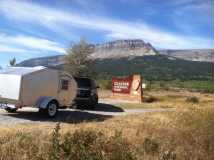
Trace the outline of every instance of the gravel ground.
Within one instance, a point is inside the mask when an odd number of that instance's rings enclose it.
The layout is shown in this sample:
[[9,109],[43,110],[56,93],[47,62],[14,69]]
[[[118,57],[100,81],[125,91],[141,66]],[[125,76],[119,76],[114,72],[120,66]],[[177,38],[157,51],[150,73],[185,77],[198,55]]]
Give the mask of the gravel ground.
[[130,114],[141,114],[149,112],[155,112],[168,111],[172,109],[122,109],[120,108],[115,106],[114,104],[104,103],[104,101],[100,101],[102,102],[92,111],[93,110],[84,110],[66,109],[60,110],[57,117],[52,119],[48,118],[44,115],[42,115],[38,113],[38,109],[34,108],[25,108],[21,109],[16,113],[8,113],[4,110],[0,110],[0,126],[12,126],[18,124],[24,124],[29,123],[27,124],[44,123],[53,123],[57,122],[68,123],[75,123],[99,121],[103,121],[107,119],[111,118],[115,116],[120,116]]

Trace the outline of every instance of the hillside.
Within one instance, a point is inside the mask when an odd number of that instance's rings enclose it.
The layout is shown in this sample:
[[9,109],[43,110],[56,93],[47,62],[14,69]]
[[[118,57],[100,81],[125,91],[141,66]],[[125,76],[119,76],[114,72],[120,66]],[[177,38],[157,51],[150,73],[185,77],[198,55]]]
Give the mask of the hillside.
[[[92,59],[95,59],[100,58],[98,59],[113,58],[132,57],[150,55],[157,55],[158,53],[152,45],[148,43],[146,43],[142,40],[135,39],[133,40],[120,40],[109,42],[108,42],[101,44],[97,44],[95,45],[91,44],[92,49],[93,47],[94,52],[91,56]],[[37,65],[46,66],[56,66],[64,64],[64,55],[57,55],[59,56],[46,57],[36,58],[27,60],[20,63],[19,65],[24,66],[39,66]]]
[[[95,51],[91,57],[94,62],[94,70],[101,75],[115,75],[119,76],[137,73],[141,74],[145,78],[149,80],[177,80],[175,79],[184,80],[199,80],[210,81],[214,80],[214,63],[209,63],[214,61],[214,50],[162,50],[158,52],[152,45],[141,40],[119,40],[117,41],[109,42],[102,44],[91,45]],[[51,67],[56,67],[60,68],[65,62],[65,55],[57,55],[59,56],[37,58],[24,61],[19,64],[19,66],[37,66],[39,65]]]
[[99,73],[103,73],[111,75],[120,76],[127,75],[135,73],[141,74],[145,79],[150,80],[177,80],[175,79],[184,80],[198,80],[213,81],[214,79],[214,63],[200,62],[188,61],[180,59],[164,56],[166,55],[158,55],[154,56],[149,56],[129,58],[123,57],[125,58],[115,59],[104,59],[100,60],[100,59],[95,60],[95,70]]
[[[100,59],[119,59],[125,57],[137,57],[149,55],[164,55],[169,57],[181,59],[189,61],[204,62],[209,62],[214,63],[214,49],[210,49],[186,50],[161,50],[157,51],[152,47],[153,49],[150,50],[150,52],[140,52],[140,51],[145,49],[138,47],[136,48],[138,49],[126,49],[128,48],[121,49],[117,48],[113,49],[106,49],[109,47],[103,47],[106,45],[103,45],[94,50],[96,50],[96,51],[92,56],[93,59],[99,58]],[[18,65],[25,66],[36,66],[40,65],[45,66],[56,66],[64,64],[64,60],[65,56],[63,55],[56,55],[58,56],[46,57],[36,58],[23,61]]]
[[[152,80],[177,80],[175,79],[184,80],[201,80],[210,81],[214,80],[214,63],[202,62],[188,61],[180,59],[170,57],[163,55],[157,55],[153,56],[127,57],[120,58],[98,59],[94,60],[94,70],[102,75],[110,75],[121,76],[130,74],[137,73],[141,74],[145,79]],[[63,59],[63,56],[58,56],[50,58],[47,62],[47,58],[42,59],[38,59],[34,61],[39,63],[33,63],[29,61],[23,62],[24,66],[32,66],[32,64],[42,65],[53,64],[58,59]],[[62,66],[61,64],[57,67]],[[59,64],[58,62],[54,64]]]
[[[210,62],[214,63],[214,49],[203,49],[181,50],[161,50],[157,51],[150,43],[147,43],[142,40],[138,39],[128,39],[126,40],[120,40],[108,42],[100,44],[91,44],[95,51],[91,56],[92,59],[118,59],[126,57],[131,58],[135,57],[152,56],[159,55],[159,54],[171,57],[173,57],[185,60],[191,61],[206,62]],[[37,58],[26,60],[20,63],[19,65],[24,66],[36,66],[40,65],[45,66],[56,66],[64,64],[64,60],[65,56],[63,55],[59,55],[57,56],[47,57]]]
[[190,50],[160,50],[159,53],[164,55],[171,56],[182,59],[192,61],[210,62],[214,63],[214,49],[194,49]]
[[17,65],[20,66],[30,67],[39,66],[56,66],[63,65],[64,63],[64,61],[65,55],[56,55],[58,56],[43,57],[30,59],[23,61]]

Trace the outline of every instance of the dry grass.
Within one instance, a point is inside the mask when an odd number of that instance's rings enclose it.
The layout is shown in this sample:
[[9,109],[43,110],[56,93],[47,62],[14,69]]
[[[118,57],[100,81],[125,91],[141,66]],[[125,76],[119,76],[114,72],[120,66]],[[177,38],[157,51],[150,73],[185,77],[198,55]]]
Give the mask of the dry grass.
[[[60,125],[61,129],[57,133],[55,129],[56,123],[43,123],[35,125],[19,125],[12,128],[0,128],[0,159],[8,159],[13,160],[26,159],[66,159],[109,159],[115,160],[130,159],[142,159],[151,160],[155,159],[168,160],[181,160],[188,159],[193,160],[197,159],[210,160],[214,159],[214,110],[213,106],[214,102],[213,95],[209,94],[191,93],[188,92],[184,94],[180,93],[171,93],[167,92],[165,93],[149,93],[155,96],[160,97],[161,101],[146,105],[173,106],[177,106],[175,111],[160,113],[147,113],[143,115],[137,115],[121,116],[106,120],[102,122],[94,122],[74,124],[63,123]],[[193,103],[186,102],[186,98],[191,96],[199,97],[199,103]]]
[[[113,148],[119,152],[123,153],[122,149],[128,147],[127,152],[130,152],[131,158],[136,159],[198,159],[205,159],[210,160],[214,158],[213,149],[214,151],[214,110],[211,108],[188,108],[186,109],[178,109],[174,112],[162,113],[149,113],[143,116],[141,115],[123,116],[107,120],[105,122],[93,123],[71,124],[61,124],[61,127],[59,141],[61,143],[68,133],[72,143],[75,147],[75,151],[82,148],[74,144],[74,139],[78,140],[78,143],[82,143],[86,141],[91,134],[97,137],[90,142],[91,147],[103,153],[105,156],[100,159],[111,159],[112,155],[110,157],[105,154],[113,153],[112,147],[116,145],[118,139],[115,137],[115,133],[122,133],[119,135],[120,143],[123,145]],[[53,150],[52,139],[51,141],[52,134],[55,124],[48,124],[44,125],[43,124],[35,126],[21,126],[9,129],[1,129],[0,145],[0,159],[49,159],[50,157],[49,153]],[[72,155],[75,156],[80,156],[79,159],[85,159],[79,155]],[[90,152],[85,155],[92,156]],[[100,151],[97,145],[101,145]],[[64,152],[60,150],[62,156]]]
[[[182,90],[178,91],[148,91],[144,93],[144,103],[141,104],[137,103],[121,103],[119,102],[115,105],[124,109],[143,108],[174,108],[193,107],[191,106],[200,107],[205,107],[209,106],[210,107],[214,106],[214,94],[208,94],[196,92],[190,92],[185,90]],[[108,100],[112,92],[104,90],[106,91],[100,91],[101,98],[104,99]],[[196,99],[199,101],[196,103],[192,103],[191,99]]]

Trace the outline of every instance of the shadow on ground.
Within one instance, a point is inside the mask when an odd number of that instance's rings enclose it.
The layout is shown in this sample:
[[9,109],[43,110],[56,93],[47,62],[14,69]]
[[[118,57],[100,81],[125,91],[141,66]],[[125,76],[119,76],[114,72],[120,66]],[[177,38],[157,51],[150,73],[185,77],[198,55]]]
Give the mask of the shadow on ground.
[[125,111],[121,108],[113,105],[108,104],[100,103],[94,108],[94,111],[109,112],[123,112]]
[[21,110],[16,113],[11,114],[7,113],[2,115],[3,116],[5,116],[13,118],[14,119],[10,119],[14,121],[18,120],[20,123],[23,119],[23,122],[29,121],[38,122],[52,122],[71,123],[91,122],[100,122],[104,121],[113,117],[112,115],[107,115],[100,113],[96,113],[96,111],[103,112],[123,112],[123,110],[121,108],[114,106],[106,104],[100,104],[96,106],[94,112],[92,113],[86,112],[88,111],[74,110],[65,109],[63,110],[59,110],[58,115],[54,118],[49,118],[44,115],[40,114],[39,112],[33,111]]
[[42,115],[38,112],[22,111],[17,112],[17,113],[10,114],[6,114],[4,115],[9,116],[15,118],[27,120],[33,121],[44,122],[56,122],[69,123],[73,123],[90,122],[98,122],[103,121],[107,119],[112,118],[112,116],[106,115],[97,114],[85,112],[79,111],[63,110],[59,110],[59,111],[58,115],[54,118],[49,118],[44,115]]

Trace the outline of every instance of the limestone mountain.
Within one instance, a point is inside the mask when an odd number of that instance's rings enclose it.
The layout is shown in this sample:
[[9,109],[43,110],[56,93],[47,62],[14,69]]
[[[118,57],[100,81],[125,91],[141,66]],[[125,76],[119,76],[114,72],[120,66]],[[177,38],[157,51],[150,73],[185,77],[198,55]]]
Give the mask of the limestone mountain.
[[[189,80],[214,81],[214,55],[213,50],[174,50],[165,50],[157,51],[152,45],[141,40],[119,40],[117,41],[109,42],[101,44],[91,45],[95,52],[90,56],[93,60],[93,70],[100,75],[103,76],[109,75],[122,76],[131,74],[135,73],[140,74],[147,80],[167,80],[165,81],[174,80]],[[21,66],[37,66],[41,65],[44,66],[61,68],[65,61],[65,55],[59,55],[50,57],[37,58],[24,61],[19,64]]]
[[63,65],[65,61],[65,55],[58,55],[56,56],[42,57],[38,58],[34,58],[23,61],[17,65],[21,66],[29,67],[40,66],[44,66],[53,67]]
[[210,62],[214,63],[214,49],[191,49],[187,50],[160,50],[159,53],[163,55],[168,55],[166,56],[174,57],[190,61],[206,62]]
[[[181,59],[189,61],[205,62],[209,62],[214,63],[214,49],[200,49],[178,50],[158,50],[158,51],[149,43],[144,42],[143,40],[137,39],[129,39],[125,40],[118,40],[104,43],[100,44],[93,44],[90,46],[94,48],[94,52],[91,56],[91,58],[95,60],[98,59],[102,60],[107,59],[116,59],[125,58],[132,59],[136,57],[155,56],[159,55],[163,55],[170,60]],[[59,55],[57,56],[47,57],[37,58],[26,60],[20,63],[19,65],[22,66],[36,66],[40,65],[45,66],[59,66],[65,63],[65,55]]]
[[132,57],[149,55],[157,55],[158,53],[155,49],[150,43],[146,43],[142,40],[138,39],[133,39],[135,40],[119,40],[105,43],[101,44],[94,45],[95,52],[92,54],[92,58],[97,59],[97,58],[102,59],[109,58],[113,58]]
[[[134,40],[119,40],[105,43],[101,44],[95,44],[97,45],[92,44],[91,47],[93,47],[94,51],[94,52],[91,56],[92,59],[101,59],[112,58],[133,57],[137,57],[149,55],[151,56],[159,54],[158,53],[154,47],[149,43],[146,43],[142,40],[136,39]],[[40,65],[45,66],[56,66],[64,64],[65,59],[65,55],[57,55],[59,56],[46,57],[30,59],[22,62],[18,65],[25,66],[36,66]]]

